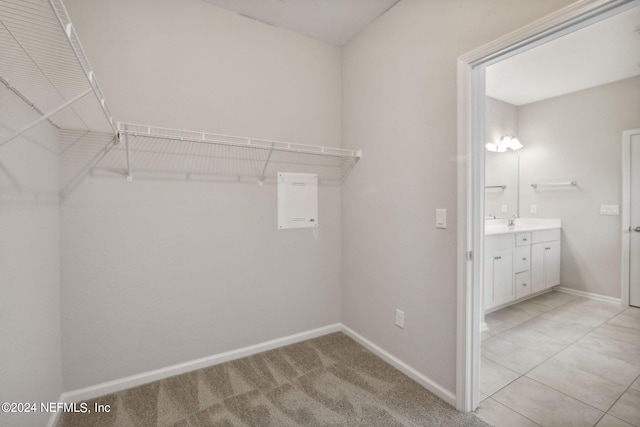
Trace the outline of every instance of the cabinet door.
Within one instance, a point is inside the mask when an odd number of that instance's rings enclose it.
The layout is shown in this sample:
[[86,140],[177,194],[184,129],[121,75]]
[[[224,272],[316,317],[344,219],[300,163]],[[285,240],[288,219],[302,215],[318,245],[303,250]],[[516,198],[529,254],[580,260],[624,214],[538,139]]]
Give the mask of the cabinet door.
[[515,299],[515,295],[513,269],[513,255],[512,251],[507,253],[501,253],[493,257],[493,306],[511,301]]
[[534,293],[544,290],[546,288],[545,269],[545,248],[547,244],[545,242],[531,245],[531,292]]
[[545,284],[547,288],[561,284],[560,283],[560,241],[555,241],[553,242],[548,242],[544,244],[545,251],[544,255],[545,275]]
[[560,250],[561,246],[559,241],[540,243],[532,245],[531,266],[531,291],[534,293],[556,285],[560,284]]

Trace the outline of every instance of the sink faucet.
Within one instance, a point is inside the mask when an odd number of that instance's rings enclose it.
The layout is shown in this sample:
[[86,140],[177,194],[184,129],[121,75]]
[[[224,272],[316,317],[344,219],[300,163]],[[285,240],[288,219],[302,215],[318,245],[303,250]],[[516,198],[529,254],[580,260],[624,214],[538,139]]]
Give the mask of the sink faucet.
[[507,218],[508,222],[508,226],[515,226],[515,220],[517,217],[518,216],[514,214],[512,217]]

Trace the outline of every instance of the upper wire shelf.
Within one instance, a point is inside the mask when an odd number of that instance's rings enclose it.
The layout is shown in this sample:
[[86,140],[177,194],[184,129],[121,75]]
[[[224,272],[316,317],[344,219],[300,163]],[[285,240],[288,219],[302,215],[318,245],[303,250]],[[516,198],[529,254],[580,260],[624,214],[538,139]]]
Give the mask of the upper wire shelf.
[[[176,172],[190,174],[197,173],[219,175],[254,176],[261,185],[267,178],[274,177],[278,171],[309,172],[319,173],[321,179],[342,180],[361,157],[361,150],[355,150],[302,144],[261,139],[164,128],[137,124],[118,123],[118,140],[125,143],[127,178],[131,181],[133,174],[133,168],[137,172]],[[204,145],[209,147],[194,147],[194,145]]]
[[[117,128],[104,96],[67,12],[61,0],[1,0],[0,5],[0,82],[30,106],[41,117],[14,130],[11,135],[0,140],[2,146],[46,120],[59,129],[80,129],[116,133]],[[93,93],[96,99],[86,96]]]

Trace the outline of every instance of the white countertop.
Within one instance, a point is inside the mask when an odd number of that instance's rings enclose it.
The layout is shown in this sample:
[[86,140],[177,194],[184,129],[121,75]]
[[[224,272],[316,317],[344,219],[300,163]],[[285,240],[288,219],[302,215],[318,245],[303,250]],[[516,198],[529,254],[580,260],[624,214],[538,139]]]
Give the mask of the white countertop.
[[552,229],[561,228],[561,219],[539,218],[516,218],[514,226],[508,226],[508,219],[489,219],[485,220],[485,235],[491,235],[532,231]]

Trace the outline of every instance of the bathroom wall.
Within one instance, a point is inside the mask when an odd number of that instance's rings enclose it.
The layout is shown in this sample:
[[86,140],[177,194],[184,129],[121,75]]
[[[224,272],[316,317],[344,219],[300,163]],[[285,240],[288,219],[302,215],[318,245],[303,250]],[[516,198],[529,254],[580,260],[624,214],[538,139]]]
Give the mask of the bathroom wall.
[[[319,190],[319,229],[277,230],[276,187],[271,180],[260,187],[255,179],[244,181],[186,179],[184,175],[142,176],[134,162],[134,180],[128,183],[122,175],[90,174],[62,203],[62,233],[64,389],[73,390],[340,322],[341,210],[340,186],[322,184]],[[128,122],[329,146],[341,146],[341,62],[340,49],[221,9],[199,0],[70,0],[65,3],[117,120]]]
[[[446,392],[455,393],[457,261],[456,235],[457,101],[457,57],[572,2],[559,0],[527,2],[506,0],[473,1],[469,0],[402,0],[348,44],[343,51],[343,134],[345,147],[363,147],[364,156],[343,187],[342,218],[342,320],[347,326],[414,368]],[[448,229],[435,229],[435,208],[448,209]],[[395,309],[405,310],[404,330],[394,325]]]
[[[502,153],[492,152],[485,150],[485,186],[506,186],[506,188],[485,188],[485,215],[495,217],[510,217],[518,214],[518,192],[519,180],[518,173],[519,153],[512,150],[508,150]],[[486,142],[498,143],[504,135],[518,136],[518,107],[509,103],[486,96],[485,115]]]
[[[0,425],[21,427],[44,425],[50,414],[40,412],[40,402],[55,402],[62,391],[60,313],[60,252],[58,182],[59,169],[57,131],[51,124],[45,122],[30,131],[0,148],[0,248],[0,390],[0,402],[34,402],[38,405],[36,413],[0,413]],[[15,131],[40,117],[37,113],[1,84],[0,89],[0,141]]]
[[[605,216],[600,214],[600,205],[621,205],[621,145],[623,130],[640,128],[640,76],[616,82],[522,106],[518,110],[518,128],[520,139],[525,146],[521,153],[521,216],[535,216],[543,218],[561,218],[563,227],[562,248],[561,284],[565,287],[620,299],[621,216]],[[578,187],[546,188],[533,189],[530,184],[544,182],[562,182],[576,180]],[[537,205],[537,216],[530,213],[530,205]]]

